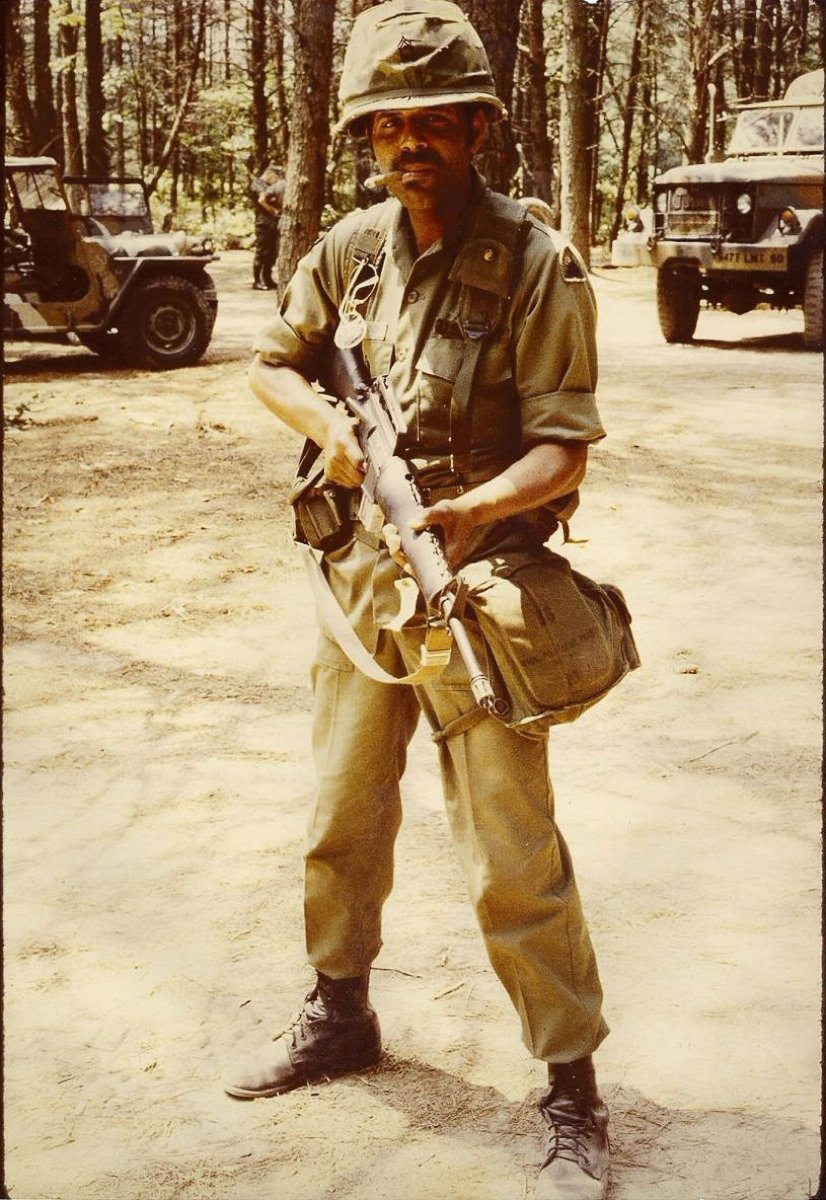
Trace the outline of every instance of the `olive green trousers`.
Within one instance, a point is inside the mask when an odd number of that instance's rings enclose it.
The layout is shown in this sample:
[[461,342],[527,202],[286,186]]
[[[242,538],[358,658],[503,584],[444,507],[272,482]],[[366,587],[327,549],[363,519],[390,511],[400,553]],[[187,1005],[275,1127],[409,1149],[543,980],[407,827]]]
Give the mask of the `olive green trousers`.
[[[305,924],[309,961],[315,969],[338,979],[366,973],[380,950],[382,908],[393,884],[394,843],[401,821],[400,780],[405,769],[407,750],[422,710],[436,732],[447,815],[490,961],[520,1015],[523,1038],[532,1056],[552,1062],[568,1062],[591,1053],[609,1031],[601,1016],[602,992],[568,850],[555,824],[546,733],[516,733],[489,716],[452,737],[438,740],[438,732],[476,707],[462,665],[452,662],[437,682],[414,688],[376,682],[355,669],[336,643],[322,632],[312,670],[315,705],[313,751],[318,777],[317,803],[310,823],[305,876]],[[382,634],[382,656],[387,663],[395,653],[400,674],[416,665],[422,634],[415,629]]]

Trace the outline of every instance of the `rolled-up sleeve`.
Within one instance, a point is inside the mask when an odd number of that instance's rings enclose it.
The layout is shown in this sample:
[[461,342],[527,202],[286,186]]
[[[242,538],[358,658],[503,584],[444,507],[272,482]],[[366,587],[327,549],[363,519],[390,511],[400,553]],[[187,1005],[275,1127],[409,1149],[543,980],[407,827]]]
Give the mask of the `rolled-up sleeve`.
[[290,366],[313,382],[318,377],[338,319],[338,301],[341,285],[336,268],[336,237],[331,232],[318,241],[301,261],[285,291],[277,317],[259,333],[252,348],[268,364],[280,366]]
[[554,440],[596,441],[605,436],[596,401],[597,370],[595,297],[580,258],[557,233],[552,238],[543,230],[534,229],[528,241],[522,287],[515,298],[513,326],[514,336],[514,379],[521,406],[522,443],[525,449],[540,442]]

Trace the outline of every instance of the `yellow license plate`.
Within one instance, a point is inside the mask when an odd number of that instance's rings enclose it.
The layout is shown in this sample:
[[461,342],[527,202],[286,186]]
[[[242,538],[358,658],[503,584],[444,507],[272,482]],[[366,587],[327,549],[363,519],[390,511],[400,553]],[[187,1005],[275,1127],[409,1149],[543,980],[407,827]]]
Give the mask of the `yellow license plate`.
[[784,271],[787,267],[787,249],[783,247],[740,247],[735,249],[722,249],[714,260],[714,267],[721,269]]

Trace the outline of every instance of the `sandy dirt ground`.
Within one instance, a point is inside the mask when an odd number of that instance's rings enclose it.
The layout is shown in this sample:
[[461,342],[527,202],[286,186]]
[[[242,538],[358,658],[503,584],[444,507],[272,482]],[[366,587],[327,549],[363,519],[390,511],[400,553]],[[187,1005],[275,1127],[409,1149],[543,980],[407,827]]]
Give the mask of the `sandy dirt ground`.
[[[302,841],[313,790],[307,667],[315,637],[310,591],[292,546],[284,499],[298,442],[257,404],[244,386],[250,342],[274,301],[249,289],[249,256],[237,251],[214,264],[221,309],[211,350],[196,368],[164,374],[108,369],[82,349],[26,346],[8,356],[5,392],[5,1183],[14,1200],[514,1200],[530,1197],[542,1145],[536,1106],[544,1071],[523,1049],[508,1001],[488,967],[445,826],[433,748],[421,729],[405,783],[406,816],[373,991],[387,1053],[377,1070],[268,1101],[232,1102],[219,1089],[223,1063],[285,1026],[310,983],[302,939]],[[820,1154],[820,628],[822,357],[802,351],[800,313],[702,314],[695,345],[667,348],[659,338],[648,272],[601,269],[593,276],[601,308],[602,414],[610,435],[594,452],[569,554],[578,569],[624,587],[645,665],[604,702],[551,739],[559,821],[570,843],[602,970],[611,1033],[597,1059],[612,1116],[612,1200],[805,1200],[816,1188]]]

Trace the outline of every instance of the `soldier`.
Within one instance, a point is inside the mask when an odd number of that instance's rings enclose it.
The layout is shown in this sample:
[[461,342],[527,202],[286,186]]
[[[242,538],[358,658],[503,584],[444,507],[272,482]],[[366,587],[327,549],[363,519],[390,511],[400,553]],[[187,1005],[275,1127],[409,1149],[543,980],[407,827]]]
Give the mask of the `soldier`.
[[[258,339],[250,387],[275,415],[319,446],[328,482],[358,490],[364,466],[351,419],[310,385],[323,377],[334,331],[344,315],[359,329],[370,372],[389,376],[410,428],[410,451],[427,504],[418,527],[439,526],[450,562],[471,582],[471,608],[503,637],[502,679],[519,696],[526,639],[509,633],[554,556],[543,544],[551,529],[571,516],[585,470],[588,445],[604,436],[596,405],[595,303],[580,260],[567,243],[518,203],[490,191],[471,163],[491,123],[504,114],[480,39],[459,8],[445,0],[390,0],[361,12],[355,22],[340,81],[341,128],[370,142],[389,200],[340,220],[304,257],[285,293],[279,316]],[[392,884],[393,844],[401,819],[399,783],[420,710],[425,712],[438,746],[448,817],[490,960],[519,1014],[530,1054],[548,1064],[549,1085],[539,1104],[547,1126],[547,1143],[535,1195],[542,1200],[596,1200],[605,1196],[608,1178],[608,1113],[597,1089],[592,1054],[606,1035],[600,981],[567,847],[555,823],[547,757],[547,723],[532,714],[504,723],[476,708],[462,664],[452,661],[440,679],[410,685],[380,682],[352,664],[328,629],[322,630],[312,670],[315,707],[313,746],[319,782],[305,860],[305,927],[308,956],[318,978],[292,1028],[228,1074],[224,1090],[238,1098],[273,1096],[313,1080],[366,1068],[380,1060],[379,1022],[368,998],[369,971],[381,945],[381,911]],[[426,633],[422,612],[400,621],[397,582],[405,574],[381,535],[382,516],[361,503],[340,547],[323,554],[325,580],[374,661],[398,677],[415,670]]]
[[270,290],[276,287],[272,274],[277,256],[279,235],[279,223],[285,186],[274,163],[268,163],[260,177],[254,180],[250,186],[250,194],[254,204],[255,238],[255,247],[253,267],[254,277],[253,290]]

